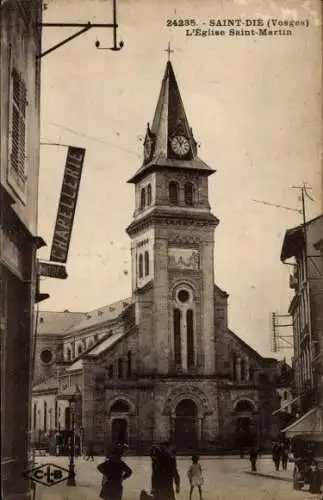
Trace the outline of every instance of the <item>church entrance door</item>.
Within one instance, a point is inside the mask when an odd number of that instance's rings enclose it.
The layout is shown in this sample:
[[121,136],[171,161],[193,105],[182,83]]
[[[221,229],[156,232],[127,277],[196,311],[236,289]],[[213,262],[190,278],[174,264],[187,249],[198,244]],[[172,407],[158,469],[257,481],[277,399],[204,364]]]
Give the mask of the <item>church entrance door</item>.
[[111,431],[111,439],[113,444],[123,444],[128,442],[128,423],[126,419],[124,418],[115,418],[112,420]]
[[241,452],[246,449],[250,448],[256,444],[255,425],[253,421],[253,417],[254,409],[253,405],[248,401],[243,400],[238,402],[235,409],[236,418],[235,435],[235,444],[239,448]]
[[175,412],[176,412],[174,434],[174,443],[177,449],[183,451],[193,451],[197,449],[198,445],[198,414],[196,405],[191,399],[183,399],[177,406]]

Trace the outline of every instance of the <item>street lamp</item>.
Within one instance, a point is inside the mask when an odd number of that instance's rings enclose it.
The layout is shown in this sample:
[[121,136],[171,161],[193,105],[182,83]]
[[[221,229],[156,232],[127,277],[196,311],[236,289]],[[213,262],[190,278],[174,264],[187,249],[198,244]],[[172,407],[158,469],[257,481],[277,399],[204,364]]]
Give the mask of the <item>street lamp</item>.
[[75,407],[76,403],[74,399],[70,399],[71,417],[71,425],[72,429],[71,442],[70,450],[69,467],[68,473],[67,486],[76,486],[75,477],[75,464],[74,460],[75,456]]

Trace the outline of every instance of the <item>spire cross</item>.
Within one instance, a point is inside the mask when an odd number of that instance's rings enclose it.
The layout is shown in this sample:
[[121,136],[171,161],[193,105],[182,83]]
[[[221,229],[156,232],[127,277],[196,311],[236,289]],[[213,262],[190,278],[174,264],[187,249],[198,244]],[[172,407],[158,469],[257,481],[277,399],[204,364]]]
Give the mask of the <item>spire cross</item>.
[[175,52],[173,51],[175,50],[171,50],[170,46],[170,42],[168,42],[168,48],[163,50],[168,53],[168,61],[170,61],[170,54]]

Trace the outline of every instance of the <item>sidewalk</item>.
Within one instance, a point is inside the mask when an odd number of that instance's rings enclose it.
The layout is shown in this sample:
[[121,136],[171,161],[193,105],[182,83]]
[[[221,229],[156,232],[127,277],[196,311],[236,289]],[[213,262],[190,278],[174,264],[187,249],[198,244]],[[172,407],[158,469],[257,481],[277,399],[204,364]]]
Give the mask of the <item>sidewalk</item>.
[[250,475],[264,477],[276,480],[291,482],[293,481],[293,472],[294,464],[290,462],[288,463],[286,471],[280,470],[276,472],[272,459],[268,457],[265,457],[257,460],[257,471],[252,473],[250,465],[249,470],[245,470],[245,473]]

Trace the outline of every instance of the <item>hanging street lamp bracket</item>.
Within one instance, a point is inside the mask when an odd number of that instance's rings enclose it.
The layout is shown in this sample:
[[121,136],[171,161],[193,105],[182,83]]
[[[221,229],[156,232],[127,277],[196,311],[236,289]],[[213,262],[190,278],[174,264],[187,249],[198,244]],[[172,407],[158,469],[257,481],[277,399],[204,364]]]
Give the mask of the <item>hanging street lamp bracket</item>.
[[116,31],[119,25],[115,23],[106,23],[102,24],[87,22],[89,23],[41,23],[37,26],[46,27],[53,27],[57,28],[72,27],[81,27],[82,29],[46,50],[36,57],[41,58],[59,48],[75,38],[83,34],[92,28],[112,28],[114,32],[114,45],[109,49],[115,51],[122,49],[123,43],[120,42],[120,47],[117,46],[116,35]]

